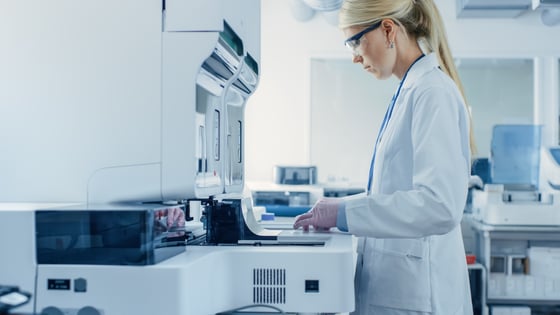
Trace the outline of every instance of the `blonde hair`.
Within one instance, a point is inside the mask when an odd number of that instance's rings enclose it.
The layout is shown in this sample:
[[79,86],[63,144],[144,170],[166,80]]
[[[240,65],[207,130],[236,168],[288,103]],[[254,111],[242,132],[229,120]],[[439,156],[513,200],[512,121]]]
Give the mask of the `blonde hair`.
[[[405,35],[412,37],[420,43],[423,50],[428,53],[435,52],[443,71],[454,81],[461,93],[470,118],[470,112],[467,105],[464,89],[458,74],[457,69],[453,60],[447,39],[442,18],[433,0],[344,0],[339,15],[339,28],[343,29],[354,26],[368,26],[384,19],[391,19],[405,30]],[[470,129],[470,141],[471,153],[476,152],[471,119],[469,119]]]

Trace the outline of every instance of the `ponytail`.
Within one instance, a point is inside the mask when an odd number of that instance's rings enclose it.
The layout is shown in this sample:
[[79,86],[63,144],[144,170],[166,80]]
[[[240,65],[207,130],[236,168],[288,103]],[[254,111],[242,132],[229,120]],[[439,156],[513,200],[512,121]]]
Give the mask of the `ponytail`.
[[463,85],[461,81],[448,44],[447,37],[442,19],[439,11],[432,0],[411,0],[415,3],[415,9],[422,11],[418,20],[418,30],[427,30],[424,37],[415,37],[421,41],[424,39],[430,52],[436,52],[438,59],[443,71],[455,82],[462,96],[469,116],[470,132],[469,138],[471,150],[471,154],[476,153],[476,145],[474,139],[471,114],[467,103]]

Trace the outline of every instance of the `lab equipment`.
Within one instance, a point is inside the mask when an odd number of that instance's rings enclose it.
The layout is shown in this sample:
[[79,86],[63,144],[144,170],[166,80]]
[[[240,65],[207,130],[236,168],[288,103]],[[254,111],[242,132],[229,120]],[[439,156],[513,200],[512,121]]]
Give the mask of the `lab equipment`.
[[88,265],[92,264],[109,265],[152,265],[185,251],[187,236],[185,229],[185,215],[175,216],[177,220],[168,220],[174,217],[174,213],[185,213],[184,205],[159,205],[141,204],[133,205],[126,205],[81,205],[45,210],[38,209],[35,214],[35,224],[37,260],[37,264],[81,264]]
[[560,225],[560,195],[549,190],[541,190],[539,183],[539,178],[541,158],[541,126],[529,125],[496,125],[493,130],[490,170],[491,184],[484,185],[484,190],[472,190],[472,209],[474,218],[488,224],[507,225]]
[[312,185],[316,184],[317,178],[317,170],[316,166],[284,166],[276,165],[273,170],[273,179],[276,184],[297,185]]
[[206,240],[207,244],[237,244],[246,242],[249,243],[264,243],[268,241],[272,242],[277,240],[280,231],[269,231],[262,228],[257,222],[252,210],[251,204],[249,199],[243,199],[233,198],[235,199],[211,200],[206,204],[207,210],[206,209],[205,219],[207,227]]
[[265,212],[261,214],[261,221],[274,221],[275,219],[275,214],[273,213]]
[[[558,246],[558,237],[560,222],[560,208],[559,195],[549,189],[546,181],[555,169],[547,166],[547,152],[541,148],[540,137],[541,127],[529,125],[505,125],[494,127],[492,142],[492,156],[489,162],[478,166],[479,174],[489,175],[485,181],[484,190],[473,190],[473,209],[472,218],[467,217],[468,224],[472,226],[478,249],[478,254],[484,266],[488,269],[487,284],[487,301],[492,307],[492,313],[499,312],[496,304],[520,303],[532,306],[546,304],[558,299],[560,292],[554,288],[555,279],[552,273],[545,275],[539,273],[539,266],[544,259],[536,259],[536,246]],[[520,308],[520,312],[526,312],[529,308],[525,306]],[[510,308],[503,308],[504,314],[510,312]],[[538,267],[533,270],[533,263]],[[516,313],[512,307],[511,313]]]
[[[76,215],[71,209],[78,209],[76,205],[0,203],[0,237],[12,240],[0,243],[3,258],[0,262],[0,277],[7,283],[18,285],[23,290],[34,291],[34,302],[22,306],[22,311],[46,314],[77,314],[85,308],[91,308],[93,314],[137,314],[141,315],[164,314],[212,314],[247,305],[261,304],[275,306],[286,312],[348,312],[354,308],[353,282],[353,249],[351,236],[335,232],[310,234],[292,230],[283,232],[279,240],[298,245],[268,245],[264,242],[259,246],[187,246],[186,250],[176,253],[175,248],[166,246],[164,250],[171,249],[175,255],[159,262],[137,266],[135,260],[124,259],[119,266],[102,259],[90,259],[89,254],[96,250],[91,246],[77,245],[98,242],[104,245],[97,249],[103,257],[113,244],[105,244],[92,232],[93,222],[107,224],[105,211],[94,210],[80,216],[84,220],[75,220],[78,224],[75,246],[67,241],[69,235],[55,235],[59,240],[46,240],[43,233],[32,233],[35,226],[40,230],[51,229],[58,220],[50,219]],[[132,240],[136,245],[132,254],[137,257],[144,249],[151,251],[150,241],[144,243]],[[78,248],[83,246],[86,264],[76,263]],[[131,210],[131,215],[149,216],[152,211]],[[58,254],[47,254],[45,244],[61,245],[50,250]],[[129,231],[123,227],[114,230],[115,234],[125,234]],[[56,263],[44,260],[45,255],[56,256]],[[313,270],[307,268],[310,264],[319,267]],[[41,246],[41,250],[35,251],[36,246]],[[110,238],[119,243],[119,238]],[[134,246],[124,248],[132,250]]]
[[[12,149],[0,162],[0,237],[11,242],[0,242],[0,279],[33,292],[33,302],[22,306],[22,311],[52,314],[212,314],[247,305],[260,304],[277,306],[288,312],[348,312],[354,309],[353,280],[353,248],[351,236],[339,233],[305,234],[298,231],[267,231],[254,222],[249,201],[242,194],[244,187],[244,106],[258,85],[260,58],[260,5],[258,0],[157,1],[143,0],[118,2],[62,0],[44,5],[34,0],[0,3],[0,28],[15,31],[0,63],[0,80],[6,84],[0,103],[15,106],[0,106],[0,123],[14,137],[1,139],[2,146]],[[185,219],[201,208],[207,234],[190,231],[191,225],[171,219],[180,211]],[[212,246],[184,246],[191,236]],[[322,265],[320,270],[307,271],[306,264]],[[41,28],[29,27],[40,20]]]
[[325,241],[319,241],[313,237],[293,239],[291,232],[284,229],[268,229],[258,223],[250,198],[232,198],[227,195],[221,195],[222,200],[212,199],[205,202],[205,220],[207,228],[206,239],[206,244],[215,245],[233,245],[237,244],[264,245],[315,245],[324,246]]
[[311,209],[312,205],[323,196],[324,191],[322,186],[316,185],[293,185],[264,182],[254,182],[246,184],[249,190],[250,190],[255,206],[261,206],[265,207],[267,212],[273,213],[277,216],[286,216],[293,217],[306,212]]
[[506,185],[509,190],[534,190],[538,189],[538,184],[540,160],[540,153],[542,126],[536,125],[497,125],[493,128],[491,148],[491,175],[493,183]]
[[480,262],[488,272],[484,280],[487,287],[487,301],[489,305],[519,304],[547,310],[542,313],[555,313],[551,308],[560,298],[560,289],[557,285],[560,281],[556,260],[560,257],[558,249],[560,245],[560,226],[530,225],[494,225],[485,223],[466,215],[464,220],[467,226],[472,228],[477,245],[477,256]]
[[[74,1],[64,0],[30,11],[29,7],[38,5],[35,0],[0,3],[0,28],[14,30],[0,60],[0,81],[5,83],[0,100],[0,124],[10,137],[2,137],[2,145],[12,152],[0,161],[0,201],[97,203],[163,201],[207,197],[225,192],[241,192],[244,160],[243,151],[244,111],[245,102],[258,84],[260,53],[259,5],[253,0],[222,1],[214,0],[204,1],[204,5],[191,1],[180,0],[123,2],[116,4],[109,1],[89,1],[91,5],[77,7]],[[29,28],[42,20],[40,30]],[[25,43],[35,43],[31,50]]]
[[265,207],[267,212],[280,216],[285,216],[294,217],[303,213],[311,209],[311,193],[308,191],[287,191],[281,190],[275,191],[258,190],[251,192],[255,203],[255,205]]
[[280,189],[275,191],[273,190],[255,190],[252,194],[255,204],[265,206],[270,206],[274,205],[279,206],[288,206],[292,207],[303,206],[303,207],[308,206],[312,203],[313,198],[310,191],[300,191],[286,190]]
[[324,189],[324,197],[344,197],[358,194],[366,192],[364,188],[351,187],[329,186],[325,186]]

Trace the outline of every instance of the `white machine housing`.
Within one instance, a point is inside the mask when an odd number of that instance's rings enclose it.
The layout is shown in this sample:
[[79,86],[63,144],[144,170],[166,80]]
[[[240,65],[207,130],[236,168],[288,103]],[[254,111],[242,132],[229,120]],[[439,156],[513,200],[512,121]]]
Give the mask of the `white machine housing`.
[[486,224],[501,225],[560,225],[560,195],[556,193],[533,191],[504,191],[504,185],[498,184],[486,184],[483,190],[473,190],[472,195],[472,204],[473,218]]
[[560,225],[560,164],[558,159],[560,156],[560,148],[556,147],[548,148],[542,147],[540,150],[539,189],[531,190],[507,190],[504,185],[498,184],[486,184],[483,190],[473,190],[472,195],[473,197],[472,202],[473,218],[486,224],[501,225],[538,225],[545,226]]
[[560,151],[552,149],[546,149],[541,146],[541,125],[496,125],[493,129],[491,148],[491,181],[484,186],[484,190],[472,190],[472,204],[473,218],[484,223],[494,225],[560,225],[560,194],[552,189],[555,185],[550,181],[552,177],[560,168],[559,161],[553,156],[559,156]]
[[[321,238],[326,241],[325,247],[286,246],[278,247],[230,246],[217,248],[200,246],[188,247],[184,254],[178,255],[156,265],[139,268],[131,266],[119,266],[41,265],[38,270],[36,311],[40,311],[54,305],[68,314],[75,314],[81,309],[88,306],[94,307],[103,315],[133,314],[142,315],[165,314],[214,314],[245,306],[260,304],[275,306],[286,312],[340,313],[354,310],[352,243],[350,235],[328,235]],[[46,290],[47,279],[86,279],[88,288],[87,292],[75,292],[71,290]]]
[[[35,209],[55,210],[70,205],[54,204],[12,204],[0,203],[0,238],[12,240],[0,243],[0,250],[3,254],[0,264],[0,280],[2,284],[17,285],[23,290],[33,292],[32,301],[17,311],[49,315],[54,314],[78,315],[88,309],[88,314],[111,315],[133,314],[138,315],[169,314],[214,314],[245,306],[259,304],[277,307],[285,312],[330,313],[351,312],[354,308],[354,249],[352,236],[336,232],[311,234],[301,231],[283,231],[279,240],[296,242],[301,240],[323,242],[322,246],[188,246],[185,252],[154,265],[143,266],[42,264],[36,265],[35,236]],[[68,284],[54,289],[48,286],[49,281]]]
[[[0,156],[0,237],[6,241],[0,242],[0,284],[14,285],[32,293],[32,300],[17,311],[51,314],[147,315],[160,314],[212,314],[248,305],[265,304],[277,306],[287,312],[351,312],[354,308],[353,275],[355,263],[352,236],[337,233],[313,234],[296,231],[286,232],[288,238],[321,241],[325,245],[303,246],[188,246],[185,252],[153,265],[135,266],[60,264],[37,264],[35,209],[57,210],[73,204],[166,202],[242,193],[244,185],[243,110],[247,99],[258,84],[260,57],[260,0],[125,0],[121,1],[97,0],[73,1],[18,0],[0,2],[0,80],[3,86],[0,96],[0,143],[9,153]],[[70,284],[48,289],[49,280]]]
[[[208,196],[225,192],[241,192],[243,187],[243,124],[242,108],[258,82],[258,70],[252,75],[246,61],[248,55],[257,66],[260,62],[260,2],[256,0],[204,0],[139,0],[111,1],[107,0],[61,1],[22,0],[0,2],[0,37],[3,41],[0,58],[0,81],[3,87],[0,96],[0,144],[11,154],[3,154],[0,161],[0,202],[63,202],[96,203],[119,201],[165,201]],[[227,61],[234,72],[230,77],[220,80],[207,79],[201,66],[212,54],[219,55]],[[217,46],[226,22],[243,43],[229,56],[220,55],[226,50]],[[238,92],[233,84],[241,78],[251,82],[249,92]],[[200,172],[199,160],[205,158],[206,168]]]

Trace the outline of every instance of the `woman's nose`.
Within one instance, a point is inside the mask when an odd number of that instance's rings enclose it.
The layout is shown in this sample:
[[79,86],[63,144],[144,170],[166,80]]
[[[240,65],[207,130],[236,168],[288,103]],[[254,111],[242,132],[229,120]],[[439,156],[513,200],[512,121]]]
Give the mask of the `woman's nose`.
[[362,56],[360,55],[354,55],[352,61],[354,63],[361,63],[363,60]]

